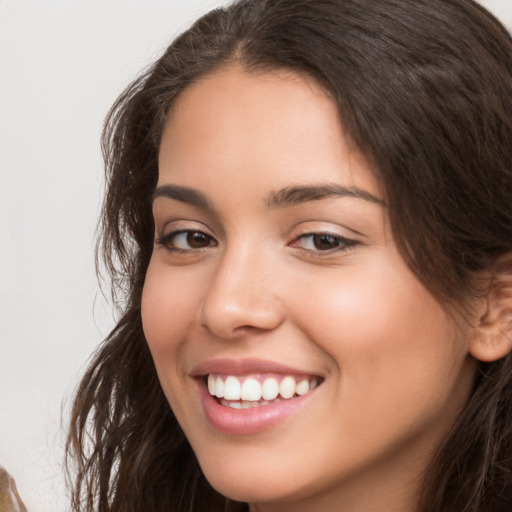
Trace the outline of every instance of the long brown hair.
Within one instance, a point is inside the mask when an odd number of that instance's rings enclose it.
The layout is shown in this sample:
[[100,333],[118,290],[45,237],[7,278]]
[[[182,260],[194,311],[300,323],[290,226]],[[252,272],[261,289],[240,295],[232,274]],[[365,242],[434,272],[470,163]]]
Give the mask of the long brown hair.
[[[176,97],[193,82],[223,66],[234,62],[248,70],[287,69],[313,77],[330,93],[338,105],[344,129],[371,164],[386,194],[394,237],[406,262],[430,291],[444,304],[464,309],[472,296],[482,292],[473,277],[512,250],[512,40],[504,28],[486,11],[471,0],[241,0],[228,7],[209,12],[172,43],[160,59],[123,92],[108,115],[102,140],[106,167],[107,190],[100,225],[98,253],[111,276],[120,320],[93,358],[79,386],[73,408],[67,451],[73,482],[73,511],[127,512],[244,510],[245,505],[232,502],[214,491],[203,476],[194,455],[161,390],[142,329],[140,310],[141,295],[154,237],[150,200],[158,179],[157,157],[163,125]],[[425,512],[495,512],[509,509],[512,478],[512,357],[489,363],[481,363],[468,404],[429,468],[425,481],[421,510]]]

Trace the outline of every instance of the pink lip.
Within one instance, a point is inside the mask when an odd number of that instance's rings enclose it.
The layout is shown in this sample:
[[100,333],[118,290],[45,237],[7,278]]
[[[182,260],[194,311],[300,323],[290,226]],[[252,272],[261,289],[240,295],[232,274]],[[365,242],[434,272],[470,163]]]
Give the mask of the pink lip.
[[228,359],[214,359],[200,363],[193,368],[190,374],[196,380],[205,414],[211,425],[217,430],[224,433],[241,435],[254,434],[268,430],[284,421],[300,409],[317,390],[316,388],[305,395],[271,404],[245,409],[236,409],[221,405],[217,399],[209,394],[206,386],[204,377],[209,374],[241,375],[258,374],[317,375],[307,371],[302,370],[286,365],[270,361],[255,359],[244,359],[240,360]]
[[255,359],[244,359],[240,360],[228,359],[215,359],[203,362],[195,366],[190,373],[192,377],[200,377],[212,373],[216,374],[239,375],[244,375],[258,373],[279,373],[289,375],[315,375],[310,372],[291,367],[283,364],[270,361]]
[[307,401],[319,388],[316,388],[305,395],[282,401],[274,404],[264,405],[257,407],[245,409],[234,409],[220,404],[217,399],[210,395],[205,385],[198,380],[198,383],[202,402],[206,416],[213,427],[217,430],[226,434],[241,435],[256,434],[270,429],[283,422],[301,408]]

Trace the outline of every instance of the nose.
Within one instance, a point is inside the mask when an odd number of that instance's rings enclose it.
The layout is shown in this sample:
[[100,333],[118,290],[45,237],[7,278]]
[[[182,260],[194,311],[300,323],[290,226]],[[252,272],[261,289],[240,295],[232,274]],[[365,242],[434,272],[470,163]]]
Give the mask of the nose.
[[202,304],[200,315],[200,323],[215,335],[223,339],[238,339],[246,335],[270,331],[276,328],[283,322],[284,316],[283,305],[278,296],[278,266],[262,255],[250,250],[234,250],[220,258],[210,279]]

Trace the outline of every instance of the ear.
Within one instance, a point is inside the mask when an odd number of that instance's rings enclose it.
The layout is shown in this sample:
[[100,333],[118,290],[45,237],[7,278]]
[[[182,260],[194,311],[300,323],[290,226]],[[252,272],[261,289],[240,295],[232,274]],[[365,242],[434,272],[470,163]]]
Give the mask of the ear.
[[470,353],[477,359],[484,362],[491,362],[503,358],[512,351],[512,253],[508,253],[497,260],[492,271],[484,303],[483,313],[478,320],[470,346]]

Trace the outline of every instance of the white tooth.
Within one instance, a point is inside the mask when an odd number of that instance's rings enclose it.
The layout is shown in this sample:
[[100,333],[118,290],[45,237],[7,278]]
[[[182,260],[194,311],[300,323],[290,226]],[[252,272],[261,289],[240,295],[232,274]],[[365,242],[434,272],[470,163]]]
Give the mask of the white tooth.
[[220,377],[217,377],[215,384],[215,395],[219,398],[223,398],[224,396],[225,390],[224,392],[225,387],[224,382]]
[[244,382],[241,387],[241,400],[258,401],[261,399],[261,390],[262,388],[260,383],[256,379],[252,378],[247,378]]
[[276,379],[272,378],[268,378],[263,381],[261,395],[263,399],[267,401],[270,400],[274,400],[278,396],[279,392],[279,385]]
[[311,390],[315,389],[318,385],[318,381],[317,378],[313,378],[310,385],[310,390]]
[[237,409],[242,409],[242,403],[240,402],[229,402],[227,403],[228,407],[229,407]]
[[225,381],[224,386],[224,398],[228,400],[240,400],[241,396],[241,386],[239,381],[236,377],[232,376],[228,376]]
[[283,398],[288,399],[292,398],[295,393],[296,384],[295,379],[291,376],[286,376],[281,382],[279,386],[279,393]]
[[253,407],[254,403],[255,402],[247,401],[241,401],[241,408],[244,409],[250,408]]
[[210,395],[215,396],[216,393],[215,378],[212,374],[209,374],[207,380],[208,390],[210,394]]
[[297,395],[301,396],[305,394],[309,391],[309,381],[306,379],[302,379],[296,386],[296,391]]

